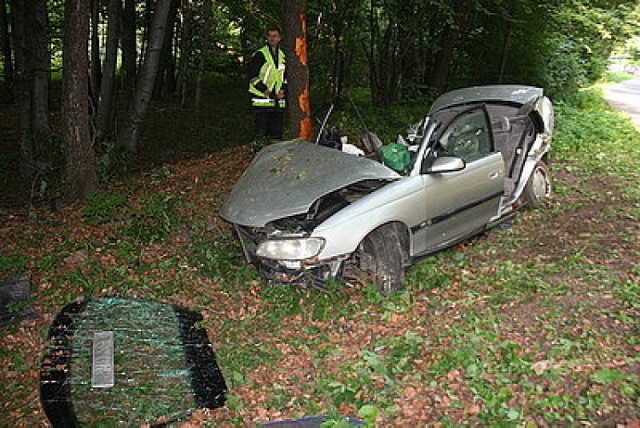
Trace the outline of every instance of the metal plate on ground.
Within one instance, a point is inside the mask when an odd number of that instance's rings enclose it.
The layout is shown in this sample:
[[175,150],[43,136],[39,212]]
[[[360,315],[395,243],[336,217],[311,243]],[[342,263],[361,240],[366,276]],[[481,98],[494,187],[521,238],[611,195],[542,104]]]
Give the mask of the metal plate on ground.
[[113,331],[103,331],[101,332],[95,332],[93,338],[93,350],[92,373],[91,383],[93,388],[109,388],[114,386],[114,336]]

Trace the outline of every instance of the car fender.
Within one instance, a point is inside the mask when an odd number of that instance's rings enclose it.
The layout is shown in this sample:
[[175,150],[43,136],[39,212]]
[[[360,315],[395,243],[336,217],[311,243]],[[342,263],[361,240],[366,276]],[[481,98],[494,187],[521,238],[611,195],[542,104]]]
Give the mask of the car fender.
[[[391,183],[364,197],[336,213],[315,228],[310,236],[324,237],[325,245],[319,256],[320,260],[351,253],[355,251],[362,240],[370,233],[382,225],[392,222],[402,223],[410,234],[411,227],[423,220],[424,212],[420,197],[423,189],[423,177],[418,176],[404,178],[395,182]],[[409,247],[408,252],[412,252]]]
[[553,106],[550,100],[545,95],[536,101],[535,111],[541,119],[543,124],[543,132],[550,136],[553,134],[554,128],[554,113]]
[[514,200],[521,196],[532,173],[538,161],[543,159],[549,151],[550,146],[548,136],[544,134],[539,134],[536,139],[532,147],[523,167],[520,179],[514,192],[513,197]]

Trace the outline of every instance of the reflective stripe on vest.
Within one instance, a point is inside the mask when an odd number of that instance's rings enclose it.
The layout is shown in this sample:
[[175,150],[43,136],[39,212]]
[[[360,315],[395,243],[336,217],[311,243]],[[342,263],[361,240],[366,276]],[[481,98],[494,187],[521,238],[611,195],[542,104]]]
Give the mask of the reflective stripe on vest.
[[259,98],[256,97],[252,98],[252,105],[255,107],[275,107],[275,100],[270,98]]

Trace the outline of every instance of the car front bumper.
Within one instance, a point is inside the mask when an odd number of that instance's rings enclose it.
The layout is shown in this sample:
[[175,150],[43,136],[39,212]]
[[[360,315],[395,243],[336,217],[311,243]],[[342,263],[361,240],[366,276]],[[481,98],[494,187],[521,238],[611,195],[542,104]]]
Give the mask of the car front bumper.
[[255,254],[260,243],[267,238],[266,234],[251,228],[235,225],[235,230],[241,243],[247,261],[255,266],[258,271],[270,284],[293,284],[307,288],[328,289],[328,284],[333,278],[339,281],[342,277],[344,263],[351,255],[345,255],[327,259],[321,259],[316,257],[300,260],[277,260],[261,257]]

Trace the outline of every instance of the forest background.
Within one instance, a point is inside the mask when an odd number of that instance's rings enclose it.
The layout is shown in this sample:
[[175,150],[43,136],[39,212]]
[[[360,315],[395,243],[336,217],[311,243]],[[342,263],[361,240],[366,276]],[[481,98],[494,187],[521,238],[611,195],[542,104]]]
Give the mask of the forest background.
[[[443,1],[249,0],[240,1],[144,0],[41,1],[1,0],[0,5],[2,99],[5,115],[0,162],[2,167],[0,199],[53,201],[70,200],[88,195],[113,176],[134,170],[147,161],[153,164],[186,155],[203,154],[253,141],[244,76],[246,59],[263,44],[265,28],[275,25],[285,29],[284,45],[289,54],[292,99],[296,101],[303,90],[309,87],[312,113],[329,101],[344,106],[354,103],[364,111],[367,120],[378,125],[377,132],[390,138],[421,115],[430,101],[445,90],[471,85],[493,83],[520,83],[541,86],[555,102],[574,100],[579,89],[602,77],[612,52],[638,33],[639,7],[633,0],[555,0],[546,2],[486,0]],[[298,102],[290,102],[290,137],[299,136],[301,111]],[[632,61],[638,61],[638,45],[629,45],[624,54]],[[348,132],[358,124],[345,118]],[[300,44],[307,47],[301,60]]]
[[[0,0],[1,85],[0,92],[0,274],[4,278],[31,273],[31,305],[38,316],[3,329],[0,340],[3,389],[0,393],[0,426],[43,426],[47,422],[39,402],[39,373],[50,324],[60,309],[79,296],[128,295],[178,304],[199,311],[229,388],[224,408],[195,410],[183,426],[242,426],[278,419],[326,413],[338,427],[341,415],[361,418],[371,426],[556,426],[560,425],[637,426],[640,415],[640,279],[638,233],[640,198],[640,133],[604,104],[597,85],[613,57],[622,71],[639,66],[640,7],[636,1],[604,0],[501,1],[497,0],[424,1],[126,0]],[[217,209],[252,158],[253,124],[245,77],[245,60],[264,43],[264,29],[273,25],[282,26],[298,90],[308,84],[312,115],[328,102],[337,104],[339,128],[356,139],[364,129],[354,104],[366,125],[388,143],[424,115],[430,102],[443,91],[474,84],[517,83],[541,86],[554,103],[556,122],[550,166],[555,191],[544,210],[522,210],[510,224],[420,261],[407,271],[407,289],[384,297],[370,284],[355,280],[328,294],[290,287],[267,287],[246,261],[229,227],[217,215]],[[129,420],[152,423],[167,414],[161,396],[142,393]],[[288,136],[298,136],[296,103],[292,103]],[[84,412],[89,426],[105,412]],[[294,47],[306,42],[307,64]],[[618,72],[606,78],[621,79],[633,76]]]

